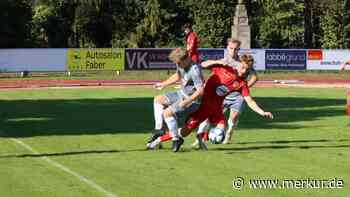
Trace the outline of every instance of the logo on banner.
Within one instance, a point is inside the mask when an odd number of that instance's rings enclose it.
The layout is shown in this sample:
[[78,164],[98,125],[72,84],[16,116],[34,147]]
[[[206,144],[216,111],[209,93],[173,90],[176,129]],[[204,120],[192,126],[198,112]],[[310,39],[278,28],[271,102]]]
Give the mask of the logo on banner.
[[266,50],[266,54],[265,52],[266,58],[265,57],[266,64],[266,69],[277,70],[305,70],[306,68],[306,50]]
[[89,70],[93,71],[100,70],[124,70],[124,49],[68,49],[67,54],[66,69],[69,71],[89,71]]
[[148,56],[148,52],[146,51],[133,51],[127,50],[126,53],[126,62],[127,68],[125,68],[130,70],[135,69],[148,69],[148,62],[147,60]]
[[141,70],[162,69],[172,69],[176,68],[176,65],[172,62],[170,61],[168,57],[172,49],[127,49],[125,55],[126,53],[126,69],[129,70]]
[[308,50],[308,60],[322,60],[323,56],[322,50]]

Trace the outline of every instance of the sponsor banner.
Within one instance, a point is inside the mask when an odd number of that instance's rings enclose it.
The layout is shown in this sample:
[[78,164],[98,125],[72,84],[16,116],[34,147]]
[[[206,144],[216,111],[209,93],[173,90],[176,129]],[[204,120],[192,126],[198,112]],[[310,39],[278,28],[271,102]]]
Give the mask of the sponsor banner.
[[265,70],[265,50],[263,49],[240,49],[239,51],[239,55],[248,54],[248,55],[252,55],[254,59],[254,66],[255,70]]
[[49,72],[52,71],[65,71],[66,49],[0,49],[0,72],[10,72],[33,71],[45,71]]
[[200,58],[200,61],[212,60],[216,60],[224,58],[224,49],[205,49],[203,48],[198,50]]
[[[165,49],[126,49],[125,54],[125,70],[142,70],[163,69],[175,69],[176,65],[169,60],[168,56],[173,49],[169,48]],[[240,50],[240,54],[249,54],[253,56],[255,61],[255,68],[258,70],[265,70],[265,50],[261,49],[244,50]],[[201,61],[210,60],[222,59],[224,56],[224,49],[208,49],[201,48],[199,51],[200,59]]]
[[169,60],[168,57],[172,49],[126,49],[125,54],[125,70],[141,70],[162,69],[171,69],[176,68],[176,65]]
[[276,49],[272,50],[266,50],[265,55],[266,69],[269,70],[305,70],[306,68],[306,58],[307,60],[306,54],[306,50],[279,50]]
[[[317,50],[322,54],[320,59],[312,59],[308,58],[307,65],[307,69],[310,70],[340,70],[342,63],[347,60],[350,60],[350,50]],[[308,50],[311,51],[315,51],[313,50]],[[346,68],[349,69],[349,66]]]
[[83,71],[116,70],[124,70],[124,63],[125,49],[109,48],[110,49],[68,49],[67,52],[66,71]]
[[[143,70],[164,69],[175,69],[176,65],[168,59],[169,54],[174,49],[170,48],[166,48],[162,49],[126,49],[125,56],[125,70]],[[200,60],[219,59],[223,58],[223,49],[199,49]]]

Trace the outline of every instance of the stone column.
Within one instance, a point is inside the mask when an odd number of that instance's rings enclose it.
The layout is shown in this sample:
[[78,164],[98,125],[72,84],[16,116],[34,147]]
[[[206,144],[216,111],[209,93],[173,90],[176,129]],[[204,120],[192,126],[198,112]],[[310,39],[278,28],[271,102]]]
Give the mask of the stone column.
[[232,38],[235,38],[241,41],[241,48],[248,49],[252,48],[251,47],[251,32],[250,27],[248,22],[248,18],[247,11],[245,5],[244,0],[238,0],[238,3],[235,10],[235,15],[233,20],[232,33]]

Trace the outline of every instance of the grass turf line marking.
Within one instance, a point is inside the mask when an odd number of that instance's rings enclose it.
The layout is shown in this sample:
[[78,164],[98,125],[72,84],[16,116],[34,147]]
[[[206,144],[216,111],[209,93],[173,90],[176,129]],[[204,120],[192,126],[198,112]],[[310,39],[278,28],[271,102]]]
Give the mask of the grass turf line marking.
[[[87,184],[91,187],[104,194],[109,197],[117,197],[117,195],[106,190],[94,182],[79,174],[73,171],[59,163],[50,159],[50,158],[47,157],[45,156],[40,158],[42,158],[42,159],[50,164],[55,167],[77,178],[81,181]],[[22,141],[15,138],[11,138],[11,140],[20,145],[34,154],[40,154],[40,153],[33,149],[33,148]]]

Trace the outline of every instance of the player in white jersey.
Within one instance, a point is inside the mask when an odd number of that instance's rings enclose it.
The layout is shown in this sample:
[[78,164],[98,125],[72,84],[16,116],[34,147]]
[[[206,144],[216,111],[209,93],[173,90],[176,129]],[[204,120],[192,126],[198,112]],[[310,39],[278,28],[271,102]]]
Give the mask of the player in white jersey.
[[198,109],[204,89],[204,82],[202,74],[201,67],[191,61],[191,60],[184,49],[177,48],[172,51],[169,56],[169,59],[177,65],[177,72],[163,82],[156,84],[156,88],[161,89],[177,82],[181,82],[181,87],[179,91],[156,96],[154,100],[155,131],[151,138],[148,142],[147,147],[149,148],[148,144],[158,137],[163,134],[162,128],[164,120],[172,136],[173,144],[173,151],[177,152],[183,141],[178,135],[178,121],[181,119],[185,119],[189,114],[194,112]]

